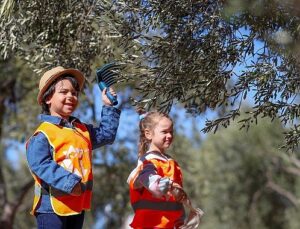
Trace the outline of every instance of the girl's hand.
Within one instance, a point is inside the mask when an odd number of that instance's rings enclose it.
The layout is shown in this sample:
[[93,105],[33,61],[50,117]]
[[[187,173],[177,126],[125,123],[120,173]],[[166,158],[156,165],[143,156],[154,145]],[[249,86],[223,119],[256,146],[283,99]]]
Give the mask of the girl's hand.
[[[102,92],[102,100],[104,105],[111,106],[113,105],[109,99],[106,94],[107,90],[107,88],[104,88]],[[116,97],[117,95],[113,88],[111,87],[109,87],[109,91],[112,96]]]
[[177,183],[173,182],[171,185],[170,189],[170,193],[175,197],[176,201],[181,202],[185,201],[187,199],[187,195],[181,186]]

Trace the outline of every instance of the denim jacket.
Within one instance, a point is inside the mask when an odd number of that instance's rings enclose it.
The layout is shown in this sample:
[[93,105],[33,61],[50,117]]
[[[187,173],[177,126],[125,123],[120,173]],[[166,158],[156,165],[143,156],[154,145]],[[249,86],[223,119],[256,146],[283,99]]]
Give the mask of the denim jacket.
[[[74,187],[81,179],[79,176],[66,170],[55,162],[52,156],[53,150],[44,134],[41,132],[31,137],[28,142],[26,154],[29,168],[34,174],[42,180],[42,187],[48,190],[50,186],[65,192],[70,193]],[[91,139],[92,149],[95,149],[105,145],[113,143],[116,135],[119,123],[120,114],[120,110],[114,107],[108,106],[103,106],[101,116],[101,121],[98,127],[94,127],[90,124],[86,124]],[[72,128],[72,122],[80,122],[76,117],[70,117],[69,122],[59,117],[48,115],[42,115],[40,116],[41,122],[46,121],[57,125]],[[42,195],[41,199],[36,211],[40,213],[53,213],[53,210],[50,201],[49,195]]]

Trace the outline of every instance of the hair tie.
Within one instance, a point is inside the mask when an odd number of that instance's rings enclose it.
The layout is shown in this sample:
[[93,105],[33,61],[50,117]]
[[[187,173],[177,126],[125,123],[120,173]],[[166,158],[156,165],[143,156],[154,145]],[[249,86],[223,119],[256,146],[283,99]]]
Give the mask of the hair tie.
[[147,116],[148,112],[140,115],[139,114],[139,119],[142,120]]

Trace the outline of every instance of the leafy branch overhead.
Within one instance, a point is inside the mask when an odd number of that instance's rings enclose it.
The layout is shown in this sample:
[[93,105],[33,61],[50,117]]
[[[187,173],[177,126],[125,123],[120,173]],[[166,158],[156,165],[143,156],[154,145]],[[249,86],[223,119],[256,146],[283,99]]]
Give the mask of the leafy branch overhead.
[[249,118],[241,120],[241,127],[247,127],[259,117],[280,117],[283,124],[291,125],[295,123],[295,127],[286,137],[288,149],[297,146],[300,131],[297,122],[299,115],[299,53],[300,17],[299,1],[278,1],[274,0],[256,1],[141,1],[118,1],[119,6],[118,13],[126,16],[122,22],[124,29],[124,39],[130,39],[140,44],[139,51],[144,54],[137,61],[148,70],[133,76],[132,80],[140,79],[140,91],[147,97],[152,98],[152,105],[159,105],[161,109],[169,109],[171,104],[176,101],[184,105],[188,111],[198,115],[209,109],[219,112],[219,118],[206,123],[205,132],[215,130],[220,126],[228,126],[233,119],[240,115],[243,100],[250,98],[254,104],[248,114]]
[[[61,1],[57,2],[53,1],[22,1],[15,4],[13,12],[3,10],[1,17],[1,40],[0,44],[1,50],[1,55],[5,58],[15,53],[24,58],[38,73],[53,66],[62,65],[78,68],[83,71],[89,76],[92,64],[98,59],[105,60],[110,59],[113,52],[117,52],[113,45],[115,32],[107,24],[107,12],[112,5],[104,1]],[[4,2],[13,2],[9,0]]]
[[231,121],[240,115],[244,100],[251,99],[253,105],[246,118],[240,121],[242,127],[248,127],[260,117],[280,117],[283,124],[295,127],[286,135],[287,147],[291,149],[296,146],[300,135],[298,120],[299,114],[299,49],[300,16],[299,0],[280,1],[276,0],[254,0],[246,1],[238,0],[218,1],[208,0],[200,1],[172,0],[160,1],[156,0],[142,1],[127,0],[113,1],[23,1],[13,4],[11,0],[4,0],[7,11],[1,9],[1,56],[6,57],[15,53],[25,58],[38,72],[53,65],[67,65],[81,69],[89,76],[94,63],[101,58],[105,61],[116,60],[127,66],[119,80],[136,84],[141,95],[139,99],[149,107],[156,106],[164,110],[169,110],[174,102],[182,104],[188,112],[198,115],[203,114],[208,108],[218,112],[218,118],[207,122],[204,131],[216,131],[218,127],[230,125]]

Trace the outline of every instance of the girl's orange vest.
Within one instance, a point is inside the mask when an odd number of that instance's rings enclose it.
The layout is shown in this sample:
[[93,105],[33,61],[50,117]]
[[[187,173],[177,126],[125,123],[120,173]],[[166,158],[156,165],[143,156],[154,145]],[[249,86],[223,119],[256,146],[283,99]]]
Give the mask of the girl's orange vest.
[[[79,196],[74,196],[56,189],[49,187],[49,192],[51,204],[54,211],[57,215],[65,216],[79,214],[84,210],[89,210],[91,201],[92,191],[92,186],[93,178],[91,161],[92,153],[91,143],[89,133],[84,124],[76,123],[75,124],[74,128],[66,128],[47,122],[43,122],[37,129],[34,134],[41,132],[45,135],[53,149],[53,160],[70,172],[74,173],[82,178],[81,183],[83,193]],[[41,180],[33,174],[35,181],[35,191],[33,207],[31,214],[34,214],[42,193],[45,191],[41,185]]]
[[162,177],[169,177],[173,181],[181,185],[182,187],[182,175],[181,170],[177,162],[170,158],[165,157],[160,155],[156,152],[149,152],[144,155],[139,161],[138,165],[134,171],[130,175],[128,181],[130,188],[130,198],[132,206],[135,212],[133,220],[130,226],[137,229],[148,228],[177,228],[183,224],[185,215],[184,208],[182,204],[178,202],[177,203],[172,195],[168,200],[166,197],[158,198],[154,197],[146,188],[140,188],[138,189],[134,188],[134,183],[140,172],[146,164],[151,163],[155,166],[158,175]]

